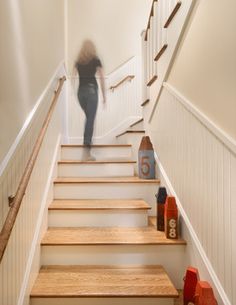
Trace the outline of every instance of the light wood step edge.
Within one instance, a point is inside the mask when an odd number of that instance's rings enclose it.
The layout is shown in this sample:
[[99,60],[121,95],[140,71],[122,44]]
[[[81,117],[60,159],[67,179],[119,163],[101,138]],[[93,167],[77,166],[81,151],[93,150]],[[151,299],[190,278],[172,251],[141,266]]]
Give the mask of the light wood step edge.
[[[90,146],[92,147],[90,148],[104,148],[108,147],[115,148],[129,148],[133,146],[130,144],[94,144]],[[86,147],[85,145],[75,144],[62,144],[61,147],[64,148],[82,148]]]
[[30,295],[31,298],[41,298],[54,297],[58,298],[83,297],[145,297],[168,298],[178,298],[179,296],[178,292],[175,288],[169,277],[163,267],[159,265],[98,265],[100,266],[92,265],[83,266],[79,265],[69,265],[65,266],[45,266],[41,267],[39,274],[36,280]]
[[134,246],[147,246],[154,245],[158,246],[163,245],[175,246],[177,245],[181,246],[186,245],[186,241],[180,238],[178,239],[167,239],[164,232],[158,231],[152,226],[146,227],[79,227],[75,228],[61,227],[50,227],[45,234],[41,242],[41,246],[118,246],[116,245],[125,246],[131,245]]
[[132,127],[144,121],[144,119],[142,118],[130,125],[130,127]]
[[85,177],[87,178],[67,177],[58,177],[54,182],[54,184],[64,184],[91,183],[97,183],[97,184],[101,183],[105,183],[109,184],[114,183],[124,183],[151,184],[155,183],[159,184],[161,180],[157,179],[140,179],[137,177],[131,177],[123,178],[125,177],[117,178],[110,178],[112,177],[106,178],[95,178],[93,177],[89,178]]
[[126,134],[142,133],[145,133],[145,130],[127,130],[116,136],[116,138],[117,138]]
[[146,201],[140,199],[134,200],[109,199],[97,200],[78,200],[74,199],[66,200],[63,199],[59,200],[53,200],[49,207],[49,210],[100,210],[148,210],[152,208],[145,202]]
[[164,26],[164,28],[167,28],[170,24],[176,14],[181,6],[182,2],[181,4],[181,1],[178,1],[171,13]]
[[142,107],[146,105],[146,104],[150,102],[150,100],[148,99],[144,101],[141,105]]
[[158,53],[154,59],[156,61],[158,61],[165,51],[167,49],[168,45],[166,44],[165,43]]
[[155,75],[148,81],[147,86],[149,87],[156,81],[158,77],[156,76],[158,75]]
[[93,165],[100,164],[135,164],[136,162],[137,161],[129,160],[115,160],[103,161],[99,160],[91,161],[72,160],[60,160],[62,161],[58,161],[59,166],[61,164],[93,164]]

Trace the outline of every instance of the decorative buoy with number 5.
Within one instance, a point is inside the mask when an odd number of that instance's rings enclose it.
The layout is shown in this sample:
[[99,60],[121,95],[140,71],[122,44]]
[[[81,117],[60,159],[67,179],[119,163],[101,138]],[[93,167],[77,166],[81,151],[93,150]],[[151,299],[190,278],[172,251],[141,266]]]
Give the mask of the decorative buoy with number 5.
[[165,210],[164,214],[165,224],[165,234],[167,238],[172,239],[178,239],[178,211],[175,199],[175,197],[169,196],[167,196],[165,204]]
[[138,153],[138,161],[139,173],[139,177],[145,179],[155,179],[155,163],[154,152],[152,144],[150,140],[149,136],[144,136],[141,141]]

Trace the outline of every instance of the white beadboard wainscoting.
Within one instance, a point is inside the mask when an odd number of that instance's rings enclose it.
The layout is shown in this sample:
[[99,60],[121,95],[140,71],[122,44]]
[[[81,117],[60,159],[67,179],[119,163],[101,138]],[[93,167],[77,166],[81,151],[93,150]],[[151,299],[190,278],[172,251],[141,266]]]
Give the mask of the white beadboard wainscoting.
[[149,127],[151,136],[158,159],[159,170],[162,184],[166,185],[171,193],[176,196],[182,220],[182,232],[188,243],[188,258],[185,264],[192,264],[199,268],[201,279],[210,281],[218,298],[219,304],[230,305],[236,304],[236,180],[236,143],[226,135],[177,91],[168,84],[164,84],[156,109]]
[[[106,76],[105,80],[107,101],[106,105],[104,107],[101,95],[99,97],[99,103],[95,122],[94,135],[93,139],[95,143],[110,143],[115,140],[116,135],[123,131],[139,118],[141,117],[142,111],[140,106],[141,102],[141,61],[140,56],[135,56],[122,65],[113,72]],[[78,78],[74,78],[70,77],[68,84],[68,142],[72,144],[75,143],[82,143],[83,139],[84,124],[85,116],[78,102],[77,94],[78,82]],[[134,79],[126,81],[117,88],[113,90],[109,88],[115,85],[129,75],[133,75]]]
[[[64,86],[60,95],[43,142],[33,171],[14,226],[6,249],[2,260],[0,264],[0,304],[5,305],[16,305],[29,304],[28,298],[31,284],[38,272],[40,261],[40,248],[39,243],[42,232],[46,229],[47,223],[47,206],[52,198],[52,178],[56,175],[55,162],[58,157],[60,140],[63,130],[62,110],[65,99]],[[0,226],[2,229],[8,210],[8,196],[15,194],[19,181],[24,170],[30,154],[54,95],[54,91],[58,86],[58,81],[61,76],[65,74],[64,65],[61,63],[59,67],[41,96],[34,111],[20,133],[14,146],[9,153],[1,169],[0,186]]]

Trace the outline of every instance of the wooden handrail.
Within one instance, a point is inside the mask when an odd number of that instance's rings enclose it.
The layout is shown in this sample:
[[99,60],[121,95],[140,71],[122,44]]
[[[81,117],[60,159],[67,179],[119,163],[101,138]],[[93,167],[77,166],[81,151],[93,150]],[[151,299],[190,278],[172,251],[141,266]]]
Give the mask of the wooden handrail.
[[114,89],[115,89],[121,85],[123,83],[127,81],[130,81],[136,76],[132,75],[128,75],[115,85],[110,87],[110,90],[114,91]]
[[61,91],[63,85],[66,78],[64,75],[59,81],[59,85],[58,87],[52,100],[52,102],[46,117],[41,128],[39,135],[34,145],[33,150],[31,154],[18,186],[16,193],[11,202],[11,205],[5,221],[2,229],[0,235],[0,262],[1,262],[11,234],[14,224],[16,220],[19,209],[22,201],[25,194],[26,189],[38,155],[45,135],[57,101]]

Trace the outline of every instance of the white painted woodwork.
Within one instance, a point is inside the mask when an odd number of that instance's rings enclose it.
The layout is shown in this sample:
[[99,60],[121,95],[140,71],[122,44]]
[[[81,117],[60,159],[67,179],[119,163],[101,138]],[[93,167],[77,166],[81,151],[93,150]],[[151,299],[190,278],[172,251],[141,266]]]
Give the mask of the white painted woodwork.
[[[132,150],[131,145],[124,145],[120,146],[116,145],[109,146],[109,148],[103,145],[99,145],[97,146],[93,146],[91,149],[91,153],[95,156],[97,160],[101,160],[118,159],[130,159],[131,157],[131,152]],[[75,145],[63,145],[61,149],[61,159],[64,160],[81,160],[82,158],[83,149],[85,149],[81,146]]]
[[93,227],[111,227],[115,226],[128,227],[147,226],[148,222],[147,215],[147,210],[125,210],[121,211],[115,210],[89,210],[84,211],[78,210],[74,210],[70,211],[66,210],[49,210],[49,227],[84,227],[88,226]]
[[[124,125],[123,128],[125,127],[125,122],[133,117],[140,117],[141,115],[142,109],[140,105],[142,100],[141,91],[141,56],[135,56],[122,65],[113,72],[106,76],[106,87],[107,103],[105,107],[104,107],[101,96],[98,98],[100,99],[96,117],[93,139],[94,143],[111,143],[112,139],[114,142],[115,133],[118,127]],[[68,135],[69,133],[69,143],[82,143],[84,127],[84,114],[79,105],[77,99],[77,86],[73,87],[72,88],[71,81],[70,77],[68,82],[69,90],[69,100],[70,98],[69,107],[70,117]],[[113,90],[108,89],[118,83],[128,75],[132,75],[136,76],[130,81],[123,82],[117,89]]]
[[[155,111],[161,89],[176,50],[180,37],[185,25],[188,15],[191,10],[192,5],[194,1],[192,0],[182,0],[180,8],[172,20],[169,26],[165,30],[164,26],[171,13],[179,1],[175,0],[158,0],[154,7],[154,11],[157,16],[152,16],[153,21],[152,26],[148,31],[148,38],[146,42],[142,36],[143,51],[142,54],[146,58],[142,60],[144,68],[142,69],[148,71],[147,75],[146,84],[151,79],[152,75],[150,66],[158,74],[158,79],[148,88],[142,90],[149,91],[141,94],[143,96],[148,96],[150,101],[145,107],[144,113],[146,121],[149,121]],[[158,61],[154,63],[154,59],[155,57],[165,44],[168,44],[168,46]],[[152,52],[150,51],[151,43],[153,32],[156,37],[156,43],[154,40],[153,47],[153,53],[155,51],[154,57],[149,56]]]
[[229,140],[220,130],[176,90],[166,84],[163,90],[158,103],[158,110],[154,115],[151,122],[150,131],[158,157],[171,185],[179,200],[179,204],[189,231],[200,254],[203,264],[210,275],[209,280],[221,298],[218,304],[236,304],[235,288],[236,276],[236,259],[235,255],[236,245],[235,237],[236,233],[235,217],[236,213],[235,203],[236,199],[236,160],[235,145],[232,141],[228,146]]
[[141,94],[142,94],[141,104],[145,101],[147,100],[147,93],[148,95],[146,83],[147,83],[147,63],[147,58],[146,54],[147,48],[147,41],[145,40],[146,32],[147,31],[143,31],[141,35],[142,45],[142,52],[141,50],[142,58],[141,62],[142,66],[142,86],[142,90]]
[[[62,131],[61,112],[64,106],[63,95],[66,87],[63,87],[62,95],[60,96],[38,157],[33,171],[14,226],[5,252],[0,267],[0,304],[5,305],[23,304],[23,299],[27,300],[30,288],[39,269],[39,264],[32,259],[39,254],[38,239],[45,227],[41,227],[45,208],[51,200],[52,196],[52,181],[49,181],[50,173],[54,166],[53,162],[59,143]],[[22,134],[15,149],[2,172],[0,179],[0,229],[1,229],[8,211],[8,196],[15,194],[21,176],[28,160],[36,138],[38,135],[53,96],[53,91],[58,87],[58,78],[62,76],[65,72],[61,64],[40,98],[35,113],[31,116],[31,120]]]
[[111,183],[110,182],[108,186],[107,183],[75,183],[71,184],[66,183],[54,184],[54,197],[57,199],[108,199],[126,199],[141,198],[145,200],[152,208],[149,215],[156,215],[156,200],[155,195],[158,191],[159,185],[156,183],[150,184],[142,183],[144,184],[130,183],[125,183]]
[[124,163],[119,162],[115,163],[111,162],[107,163],[99,163],[93,162],[74,164],[76,163],[65,163],[59,162],[58,167],[58,173],[59,177],[111,177],[130,176],[134,175],[134,163]]
[[[35,298],[31,300],[31,305],[86,305],[112,305],[143,305],[144,303],[144,299],[142,298],[124,298],[126,297],[118,298],[113,298],[109,297],[103,298],[102,297],[98,298],[86,298],[82,297],[84,298]],[[145,305],[174,305],[174,299],[172,298],[156,298],[148,297],[150,298],[145,298]]]
[[185,272],[186,265],[185,258],[185,246],[181,245],[99,245],[96,244],[92,245],[86,245],[44,246],[41,247],[42,253],[41,259],[43,265],[69,265],[74,264],[85,265],[92,264],[101,265],[133,264],[152,265],[157,264],[163,266],[176,288],[182,288],[183,282],[183,276]]

